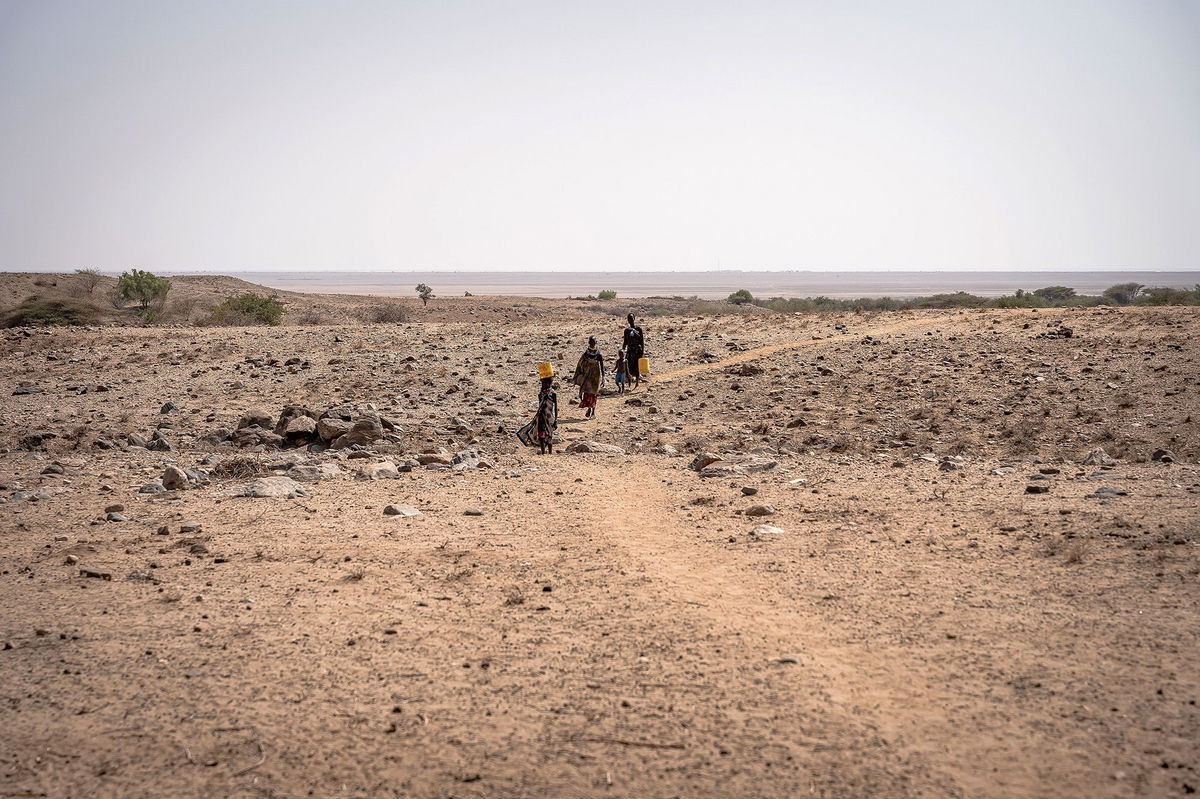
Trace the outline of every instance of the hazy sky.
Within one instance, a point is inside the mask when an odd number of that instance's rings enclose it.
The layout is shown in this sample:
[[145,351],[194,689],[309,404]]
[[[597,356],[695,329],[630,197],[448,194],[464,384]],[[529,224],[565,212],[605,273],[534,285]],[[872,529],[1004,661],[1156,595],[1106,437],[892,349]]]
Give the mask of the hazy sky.
[[0,0],[0,269],[436,269],[529,269],[1200,268],[1200,0],[937,2],[646,2],[399,2]]

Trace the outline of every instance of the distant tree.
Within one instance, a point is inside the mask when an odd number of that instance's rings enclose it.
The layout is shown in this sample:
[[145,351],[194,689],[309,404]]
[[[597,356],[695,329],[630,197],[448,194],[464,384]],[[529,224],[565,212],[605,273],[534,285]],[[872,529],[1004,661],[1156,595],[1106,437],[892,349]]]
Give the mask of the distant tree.
[[1033,293],[1051,303],[1063,303],[1075,297],[1077,292],[1072,288],[1061,286],[1051,286],[1037,289]]
[[1166,305],[1195,305],[1200,299],[1200,295],[1193,291],[1162,287],[1144,288],[1138,300],[1139,304],[1159,306]]
[[75,273],[79,276],[79,281],[86,293],[91,295],[104,277],[99,270],[92,268],[86,268],[84,269],[77,269]]
[[416,291],[424,306],[427,306],[429,299],[434,298],[433,289],[426,284],[421,283],[416,286]]
[[603,290],[599,292],[598,297],[601,300],[615,300],[617,297],[617,292],[613,290]]
[[1119,305],[1128,305],[1134,302],[1144,285],[1133,282],[1129,282],[1115,285],[1108,288],[1102,293],[1103,297]]
[[161,306],[171,286],[170,281],[143,270],[134,269],[121,275],[118,280],[117,290],[122,299],[135,300],[143,311]]
[[753,303],[754,299],[751,293],[745,289],[739,289],[728,296],[727,301],[731,303],[739,305]]

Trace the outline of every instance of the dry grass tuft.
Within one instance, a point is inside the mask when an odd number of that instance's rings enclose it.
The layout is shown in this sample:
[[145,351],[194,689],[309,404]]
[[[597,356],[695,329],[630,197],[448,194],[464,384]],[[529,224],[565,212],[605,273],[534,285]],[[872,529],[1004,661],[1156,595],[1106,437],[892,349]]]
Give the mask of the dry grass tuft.
[[265,474],[265,470],[258,460],[250,456],[240,455],[220,460],[211,472],[213,477],[219,479],[245,479],[259,476]]

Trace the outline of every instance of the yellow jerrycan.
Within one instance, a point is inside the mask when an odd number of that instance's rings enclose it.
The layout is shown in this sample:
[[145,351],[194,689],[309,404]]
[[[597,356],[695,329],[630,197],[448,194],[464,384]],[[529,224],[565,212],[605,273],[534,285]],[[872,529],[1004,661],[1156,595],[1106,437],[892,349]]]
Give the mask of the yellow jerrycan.
[[554,376],[554,371],[552,363],[548,362],[543,362],[538,364],[538,374],[540,379],[550,378]]
[[650,364],[648,357],[640,357],[638,363],[639,375],[648,375],[651,373]]

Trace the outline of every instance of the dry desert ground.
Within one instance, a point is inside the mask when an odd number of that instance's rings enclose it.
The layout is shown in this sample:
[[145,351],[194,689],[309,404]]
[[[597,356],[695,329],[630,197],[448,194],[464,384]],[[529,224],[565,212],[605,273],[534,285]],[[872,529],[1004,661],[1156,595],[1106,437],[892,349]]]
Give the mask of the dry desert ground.
[[560,380],[562,444],[548,457],[520,446],[512,433],[533,415],[539,360],[569,375],[589,333],[615,353],[627,305],[488,298],[407,302],[408,322],[368,325],[346,310],[366,300],[323,298],[332,322],[263,327],[127,326],[5,330],[0,349],[0,796],[34,797],[1164,797],[1200,791],[1200,315],[1192,308],[691,315],[660,309],[643,319],[654,377],[637,392],[601,397],[597,418],[585,421]]

